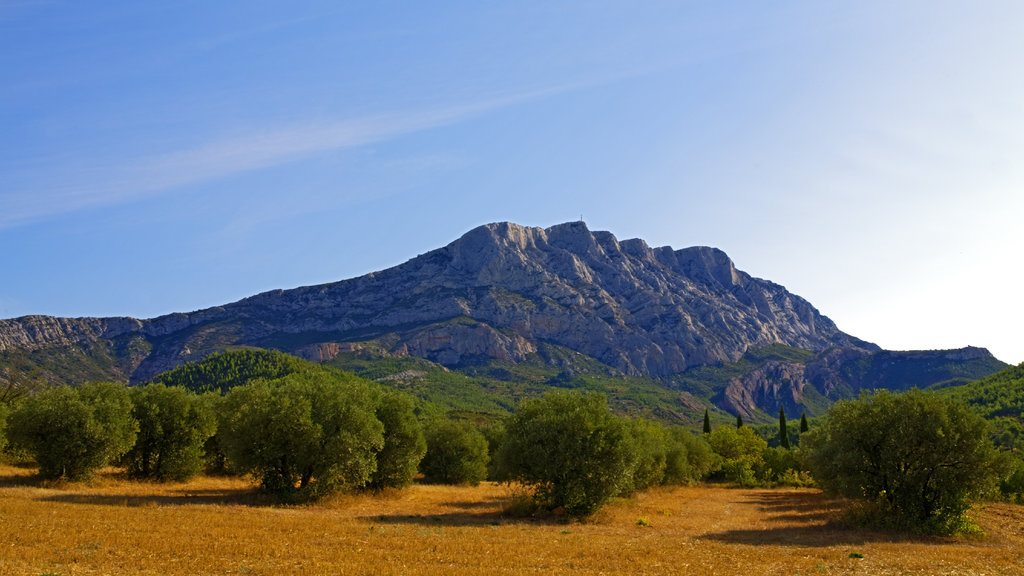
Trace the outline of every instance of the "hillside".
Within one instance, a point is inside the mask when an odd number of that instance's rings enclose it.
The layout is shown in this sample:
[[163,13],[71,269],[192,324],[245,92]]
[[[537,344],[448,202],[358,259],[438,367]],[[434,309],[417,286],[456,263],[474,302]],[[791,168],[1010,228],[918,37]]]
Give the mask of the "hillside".
[[[982,349],[929,352],[887,352],[843,332],[809,303],[778,284],[740,272],[724,252],[710,247],[652,248],[640,239],[619,241],[609,232],[592,232],[580,221],[541,229],[503,223],[480,226],[450,244],[383,271],[331,284],[267,292],[223,306],[151,319],[26,317],[0,321],[0,379],[75,384],[95,378],[139,382],[213,353],[240,347],[275,349],[313,361],[352,369],[348,361],[373,359],[376,373],[407,363],[412,367],[381,375],[397,386],[420,387],[422,397],[449,398],[442,403],[461,409],[507,409],[514,400],[548,386],[583,383],[643,398],[626,405],[632,410],[663,412],[665,420],[687,419],[708,404],[753,418],[766,417],[781,406],[817,413],[837,398],[850,396],[862,388],[924,386],[984,376],[1004,366]],[[408,371],[432,374],[431,378],[409,377]],[[762,351],[789,350],[777,358]],[[430,370],[414,368],[424,361]]]
[[1024,363],[1017,366],[1011,366],[985,378],[963,386],[941,390],[940,393],[964,402],[992,424],[994,439],[997,445],[1007,450],[1018,450],[1024,447]]

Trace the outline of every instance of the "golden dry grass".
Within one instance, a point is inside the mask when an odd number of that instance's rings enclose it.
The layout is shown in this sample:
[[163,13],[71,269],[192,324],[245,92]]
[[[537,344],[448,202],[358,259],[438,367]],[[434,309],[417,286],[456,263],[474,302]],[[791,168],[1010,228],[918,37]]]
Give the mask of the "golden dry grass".
[[88,485],[49,486],[33,481],[30,470],[0,466],[0,574],[489,574],[628,574],[1024,574],[1024,507],[994,504],[980,511],[979,522],[989,535],[981,540],[914,538],[842,528],[833,522],[838,508],[814,490],[738,490],[708,487],[657,490],[611,504],[586,523],[518,519],[502,515],[512,496],[507,487],[490,484],[473,487],[418,486],[381,495],[344,495],[316,505],[301,507],[272,507],[260,501],[245,481],[204,477],[185,484],[130,483],[109,472]]

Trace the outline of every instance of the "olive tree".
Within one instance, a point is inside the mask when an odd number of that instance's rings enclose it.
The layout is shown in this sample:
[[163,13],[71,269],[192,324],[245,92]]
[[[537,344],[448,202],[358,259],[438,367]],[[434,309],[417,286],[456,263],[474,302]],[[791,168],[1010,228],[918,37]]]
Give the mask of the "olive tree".
[[9,416],[8,429],[10,441],[31,454],[39,466],[39,474],[43,479],[85,480],[131,448],[134,443],[138,426],[132,415],[132,406],[127,389],[123,385],[106,382],[96,382],[73,388],[66,386],[51,388],[21,400]]
[[714,452],[721,457],[721,473],[725,480],[747,487],[758,485],[758,476],[762,473],[764,466],[763,452],[767,446],[767,442],[748,427],[740,427],[720,426],[707,436],[707,441]]
[[986,423],[961,404],[914,389],[900,395],[884,391],[835,404],[830,411],[826,422],[803,435],[801,442],[816,482],[825,490],[867,503],[869,521],[903,529],[950,533],[964,529],[969,521],[965,515],[972,501],[979,499],[995,486],[1002,475],[1002,462],[988,437]]
[[420,464],[420,470],[428,481],[449,484],[470,484],[475,485],[486,478],[489,459],[487,438],[471,422],[463,420],[438,420],[430,424],[426,432],[426,453]]
[[7,445],[7,438],[6,423],[9,410],[6,404],[0,403],[0,454],[2,454]]
[[506,425],[506,437],[499,453],[507,477],[533,487],[538,504],[552,508],[562,507],[568,515],[585,516],[592,514],[610,499],[631,486],[635,462],[633,438],[625,422],[611,413],[603,394],[553,390],[538,398],[521,401]]
[[427,446],[422,426],[415,413],[415,407],[412,397],[396,391],[386,391],[379,399],[374,413],[384,428],[384,445],[376,456],[377,466],[369,484],[372,488],[401,487],[411,484],[426,451]]
[[164,480],[185,480],[197,475],[202,469],[204,444],[216,430],[216,419],[208,403],[183,387],[168,387],[163,384],[151,384],[131,389],[132,413],[140,425],[135,444],[122,459],[130,474],[136,477]]
[[384,446],[384,427],[375,414],[375,394],[365,382],[326,374],[294,374],[271,382],[260,380],[231,389],[220,404],[219,441],[233,468],[251,474],[265,490],[283,500],[309,500],[342,490],[362,487],[369,482],[376,468],[376,455]]
[[663,484],[670,485],[687,485],[701,480],[718,469],[720,464],[717,456],[713,451],[704,436],[699,436],[680,426],[670,426],[666,431],[666,463]]

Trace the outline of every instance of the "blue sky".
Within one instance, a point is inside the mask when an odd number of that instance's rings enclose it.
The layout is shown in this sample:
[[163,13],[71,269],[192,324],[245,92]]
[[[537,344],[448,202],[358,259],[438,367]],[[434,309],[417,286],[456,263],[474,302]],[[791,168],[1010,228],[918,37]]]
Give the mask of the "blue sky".
[[779,283],[809,300],[845,331],[893,350],[986,346],[1005,362],[1024,362],[1021,249],[1024,245],[1024,75],[1020,71],[1024,4],[1017,2],[429,2],[83,2],[0,0],[0,318],[28,315],[148,317],[224,304],[262,291],[335,281],[390,267],[453,240],[476,225],[499,220],[544,227],[583,217],[591,228],[661,246],[711,245],[725,250],[742,270]]

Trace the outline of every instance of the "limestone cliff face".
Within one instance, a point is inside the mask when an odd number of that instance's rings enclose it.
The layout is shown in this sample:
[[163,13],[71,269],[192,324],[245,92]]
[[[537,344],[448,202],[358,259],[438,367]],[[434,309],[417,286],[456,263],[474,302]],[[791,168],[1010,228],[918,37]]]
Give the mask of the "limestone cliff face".
[[419,355],[449,366],[488,357],[516,363],[535,350],[539,341],[561,345],[598,359],[627,374],[660,376],[678,373],[695,366],[737,360],[748,350],[778,343],[816,351],[854,345],[873,347],[844,333],[805,300],[768,281],[740,272],[724,252],[710,247],[652,248],[640,239],[619,241],[609,232],[592,232],[581,221],[542,229],[501,222],[478,227],[451,244],[384,271],[331,284],[268,292],[220,307],[151,319],[66,319],[34,317],[0,321],[0,350],[36,348],[137,334],[152,344],[152,352],[138,364],[132,379],[141,379],[230,344],[264,346],[292,352],[331,351],[329,344],[363,341],[388,335],[395,351]]
[[[478,227],[451,244],[385,271],[334,284],[266,293],[223,307],[224,313],[255,321],[246,331],[254,339],[284,334],[315,333],[340,335],[402,333],[410,354],[421,353],[446,365],[468,353],[515,361],[541,340],[561,345],[597,358],[628,374],[667,375],[695,366],[738,359],[747,349],[778,343],[814,350],[860,342],[842,332],[804,300],[776,284],[741,273],[723,252],[706,246],[685,249],[651,248],[639,239],[620,242],[608,232],[592,232],[579,221],[544,229],[501,223]],[[480,324],[489,337],[487,346],[473,341],[477,332],[466,330],[439,339],[438,329],[429,328],[429,338],[420,331],[457,317]]]

